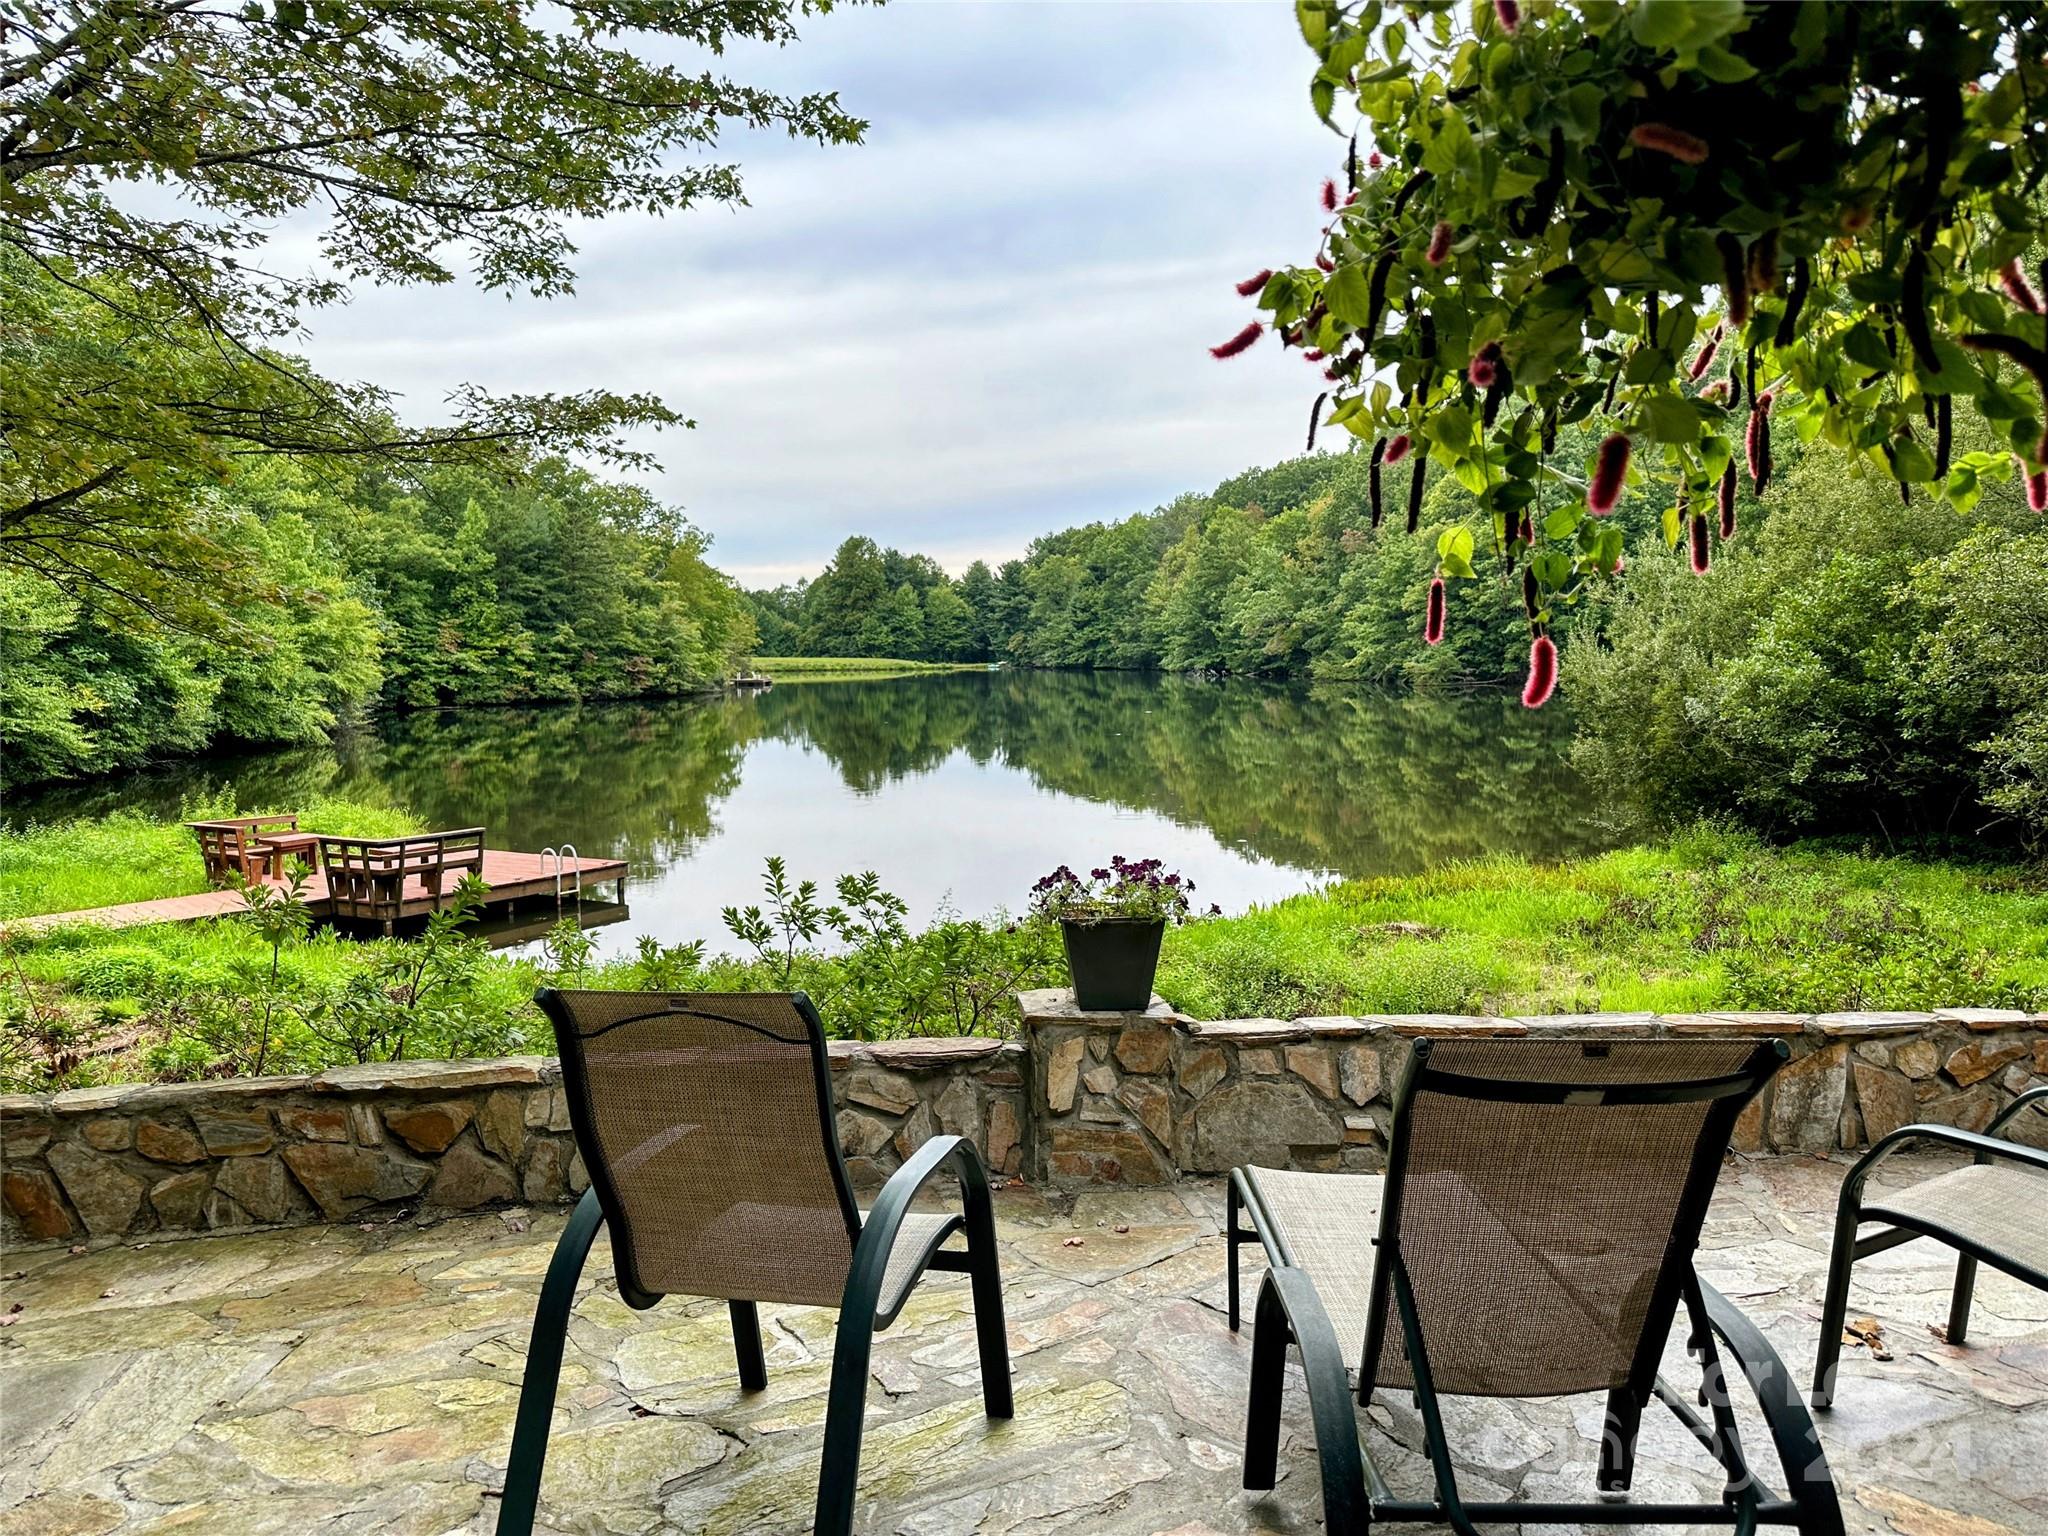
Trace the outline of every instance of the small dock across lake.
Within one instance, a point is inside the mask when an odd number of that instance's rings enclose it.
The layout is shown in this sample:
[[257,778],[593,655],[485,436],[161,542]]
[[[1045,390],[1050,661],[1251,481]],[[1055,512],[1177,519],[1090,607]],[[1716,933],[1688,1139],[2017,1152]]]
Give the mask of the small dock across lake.
[[[231,915],[245,908],[240,890],[218,889],[198,893],[70,912],[45,914],[9,920],[4,926],[21,933],[72,924],[94,924],[105,927],[127,927],[158,923],[179,923]],[[557,860],[549,854],[483,849],[480,876],[491,889],[485,906],[496,907],[523,900],[557,895]],[[628,864],[618,859],[566,858],[560,862],[560,893],[566,903],[579,885],[589,899],[595,887],[617,882],[621,897]],[[400,921],[426,916],[437,904],[420,876],[407,875],[396,917]],[[306,902],[315,920],[331,918],[334,906],[325,871],[315,871],[308,880]],[[264,883],[282,887],[283,880],[266,876]]]

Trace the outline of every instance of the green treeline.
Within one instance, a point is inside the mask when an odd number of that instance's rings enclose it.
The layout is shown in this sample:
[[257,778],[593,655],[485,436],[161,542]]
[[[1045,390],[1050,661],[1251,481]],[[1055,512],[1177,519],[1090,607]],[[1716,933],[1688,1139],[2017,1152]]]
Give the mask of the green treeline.
[[501,473],[463,466],[348,471],[266,456],[252,461],[219,489],[203,492],[206,537],[230,555],[244,580],[204,621],[188,622],[27,569],[0,563],[0,736],[8,785],[94,774],[224,743],[314,742],[363,706],[406,708],[677,694],[716,685],[755,649],[752,616],[738,590],[706,561],[707,538],[643,489],[606,482],[558,459],[511,456]]
[[[1353,453],[1312,455],[1239,475],[1206,494],[1187,494],[1155,512],[1065,530],[1034,540],[1026,556],[993,569],[978,560],[955,581],[932,560],[849,537],[815,580],[750,594],[764,652],[826,656],[888,656],[936,661],[1005,661],[1028,666],[1187,671],[1419,683],[1518,679],[1526,660],[1527,634],[1518,597],[1481,538],[1480,582],[1458,588],[1451,634],[1440,648],[1420,644],[1421,613],[1442,530],[1479,521],[1470,494],[1448,479],[1429,482],[1416,535],[1405,529],[1410,464],[1383,471],[1384,521],[1372,527],[1367,458]],[[1648,511],[1625,507],[1625,525],[1648,524]]]

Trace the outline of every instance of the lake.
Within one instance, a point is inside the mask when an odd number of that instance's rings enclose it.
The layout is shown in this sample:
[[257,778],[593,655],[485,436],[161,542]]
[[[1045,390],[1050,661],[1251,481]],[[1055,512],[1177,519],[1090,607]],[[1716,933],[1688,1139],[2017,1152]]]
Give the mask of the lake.
[[1608,845],[1564,756],[1570,729],[1560,710],[1525,711],[1512,696],[1412,697],[1353,687],[1308,687],[1135,674],[1019,672],[1006,669],[849,682],[789,682],[765,691],[688,700],[398,715],[344,734],[333,746],[213,757],[9,799],[8,820],[50,819],[126,806],[173,817],[187,798],[229,791],[243,808],[289,808],[320,794],[398,799],[435,827],[486,826],[492,846],[534,849],[571,842],[581,854],[629,859],[628,917],[592,932],[606,954],[629,948],[639,935],[724,942],[720,908],[757,899],[763,858],[776,853],[827,891],[838,874],[873,869],[921,923],[947,907],[967,916],[1021,906],[1034,879],[1062,862],[1082,870],[1114,855],[1161,858],[1196,882],[1200,899],[1235,911],[1340,877],[1403,873],[1494,852],[1555,859]]

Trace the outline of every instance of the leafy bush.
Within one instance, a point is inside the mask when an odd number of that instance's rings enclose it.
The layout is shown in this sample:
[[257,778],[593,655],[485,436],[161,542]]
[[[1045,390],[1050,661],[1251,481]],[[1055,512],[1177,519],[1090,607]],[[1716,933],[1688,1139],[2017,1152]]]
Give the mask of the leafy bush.
[[[2048,714],[2048,559],[2042,558],[2037,521],[2011,481],[1986,487],[1967,515],[1925,496],[1901,507],[1895,486],[1819,445],[1788,475],[1784,494],[1801,515],[1771,515],[1725,548],[1702,577],[1656,548],[1635,551],[1627,587],[1592,617],[1604,626],[1605,643],[1569,646],[1563,680],[1579,729],[1573,755],[1603,804],[1653,827],[1681,826],[1701,816],[1728,813],[1777,836],[1848,830],[1889,838],[1924,832],[1976,833],[2002,821],[2006,834],[2036,841],[2048,833],[2048,798],[2040,790]],[[1958,421],[1957,439],[1984,436],[1982,424]]]

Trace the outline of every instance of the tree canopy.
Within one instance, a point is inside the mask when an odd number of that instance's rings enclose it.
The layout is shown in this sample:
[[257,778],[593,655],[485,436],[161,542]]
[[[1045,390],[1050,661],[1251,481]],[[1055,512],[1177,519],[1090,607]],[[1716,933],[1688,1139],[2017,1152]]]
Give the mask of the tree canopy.
[[[1298,24],[1315,55],[1313,110],[1346,140],[1343,170],[1324,186],[1325,224],[1312,260],[1243,281],[1281,338],[1325,372],[1310,424],[1337,425],[1369,444],[1374,469],[1412,455],[1411,529],[1432,469],[1479,497],[1503,558],[1521,557],[1523,603],[1539,644],[1562,607],[1620,573],[1625,535],[1607,518],[1628,483],[1658,500],[1664,537],[1704,572],[1733,523],[1736,484],[1768,485],[1774,432],[1826,442],[1881,469],[1907,498],[1918,485],[1969,509],[1985,481],[2023,474],[2036,510],[2048,505],[2043,274],[2024,265],[2040,234],[2048,13],[2024,3],[1744,3],[1740,0],[1404,0],[1298,0]],[[1998,439],[1964,454],[1953,449],[1952,408],[1961,395],[1995,428]],[[1437,554],[1442,577],[1472,577],[1471,547],[1448,530]],[[1560,427],[1592,427],[1579,454],[1560,453]],[[1256,323],[1213,351],[1232,356],[1259,339]]]
[[[351,282],[446,284],[466,265],[484,287],[556,295],[573,284],[571,221],[627,211],[655,214],[744,201],[738,168],[716,157],[726,127],[775,128],[825,143],[857,142],[864,127],[829,94],[783,95],[703,68],[735,42],[789,43],[798,14],[827,9],[832,0],[712,0],[684,7],[645,0],[512,0],[492,5],[276,0],[218,7],[189,0],[19,0],[0,38],[0,293],[7,311],[0,379],[8,451],[0,460],[0,561],[29,567],[74,593],[117,594],[165,619],[191,618],[239,568],[186,516],[194,487],[221,482],[246,458],[265,454],[402,464],[461,462],[497,465],[526,445],[636,464],[627,429],[688,424],[658,398],[636,393],[456,394],[448,424],[422,429],[398,424],[377,387],[323,380],[285,352],[312,310],[345,300]],[[264,243],[280,218],[319,214],[319,269],[283,271]]]

